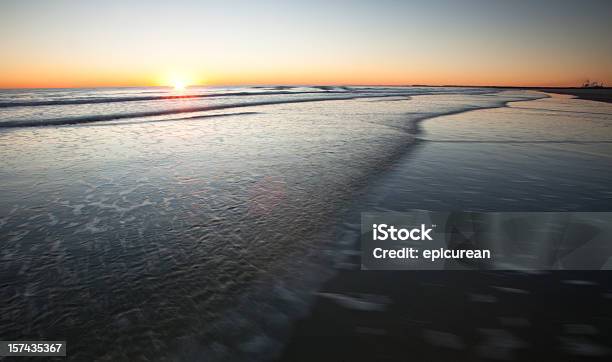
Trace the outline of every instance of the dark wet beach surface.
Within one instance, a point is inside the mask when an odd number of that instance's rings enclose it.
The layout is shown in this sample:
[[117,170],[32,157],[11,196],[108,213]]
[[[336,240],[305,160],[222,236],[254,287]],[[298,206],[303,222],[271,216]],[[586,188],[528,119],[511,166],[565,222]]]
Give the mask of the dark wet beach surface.
[[[436,361],[511,360],[554,360],[558,361],[609,360],[611,350],[609,342],[612,337],[612,297],[609,272],[557,272],[541,274],[528,274],[493,272],[447,271],[430,272],[420,271],[378,271],[342,270],[324,285],[309,317],[298,321],[281,360],[310,361],[366,360],[389,361],[417,360]],[[347,300],[339,299],[338,295],[346,296]]]
[[337,261],[337,275],[326,282],[320,290],[311,315],[298,321],[281,360],[394,360],[461,361],[486,360],[608,360],[612,351],[612,284],[610,271],[546,271],[536,272],[466,271],[361,271],[359,246],[356,238],[359,234],[359,211],[460,210],[485,211],[612,211],[611,132],[612,113],[610,107],[602,107],[595,103],[563,98],[554,98],[529,102],[511,103],[509,108],[482,110],[431,119],[424,122],[420,142],[367,189],[364,196],[344,226],[345,258]]

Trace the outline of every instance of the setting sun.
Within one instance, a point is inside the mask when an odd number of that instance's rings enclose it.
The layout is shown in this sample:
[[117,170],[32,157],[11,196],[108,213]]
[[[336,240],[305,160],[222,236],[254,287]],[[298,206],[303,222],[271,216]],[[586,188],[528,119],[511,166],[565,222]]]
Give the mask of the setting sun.
[[186,88],[187,84],[183,81],[179,80],[175,80],[177,81],[174,81],[173,86],[175,90],[184,90]]
[[202,84],[202,80],[200,76],[196,76],[194,72],[178,71],[168,71],[160,77],[158,83],[159,85],[173,88],[176,91],[180,91],[184,90],[189,87]]

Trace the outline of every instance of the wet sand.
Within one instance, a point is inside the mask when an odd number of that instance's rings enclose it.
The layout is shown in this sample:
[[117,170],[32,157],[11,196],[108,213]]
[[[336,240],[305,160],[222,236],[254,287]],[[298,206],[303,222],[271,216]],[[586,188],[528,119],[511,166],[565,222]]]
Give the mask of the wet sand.
[[288,361],[407,361],[542,360],[606,360],[610,353],[612,302],[610,291],[610,272],[561,272],[539,275],[511,273],[459,272],[408,272],[344,270],[323,286],[310,317],[299,321],[281,359]]
[[509,107],[475,111],[430,119],[424,122],[419,144],[366,191],[365,200],[345,226],[344,235],[354,241],[344,252],[346,258],[337,264],[338,273],[322,286],[309,316],[298,321],[280,361],[323,361],[356,360],[383,361],[566,360],[608,360],[612,351],[612,292],[611,271],[589,272],[563,271],[530,273],[471,271],[361,271],[358,240],[359,226],[356,216],[361,211],[404,211],[417,208],[426,210],[609,211],[612,177],[608,167],[611,151],[612,135],[607,126],[612,118],[612,108],[608,105],[553,95],[550,99],[511,103]]

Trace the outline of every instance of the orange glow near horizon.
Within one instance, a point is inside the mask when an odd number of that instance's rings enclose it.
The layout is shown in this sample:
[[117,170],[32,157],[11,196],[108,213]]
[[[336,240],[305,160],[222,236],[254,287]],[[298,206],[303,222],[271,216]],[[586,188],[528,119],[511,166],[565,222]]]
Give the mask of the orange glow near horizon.
[[[0,88],[72,88],[162,86],[170,87],[181,90],[191,86],[209,86],[268,85],[388,85],[392,86],[411,85],[427,85],[438,86],[445,85],[535,87],[540,86],[544,87],[549,86],[569,87],[580,86],[589,76],[577,76],[571,77],[560,75],[556,77],[552,74],[543,76],[526,71],[521,73],[505,73],[457,74],[436,69],[407,72],[387,70],[368,70],[364,73],[358,69],[352,71],[348,69],[288,73],[280,71],[273,74],[252,72],[220,73],[215,76],[211,74],[205,82],[201,78],[178,76],[171,77],[125,71],[112,74],[91,70],[84,72],[64,70],[57,71],[33,68],[0,75]],[[612,78],[592,77],[590,79],[604,82],[608,87],[612,82]]]
[[[344,63],[341,58],[316,60],[308,62],[294,60],[290,62],[265,64],[253,62],[223,62],[222,57],[217,63],[204,58],[200,67],[197,59],[181,66],[159,67],[153,62],[147,61],[141,66],[132,63],[107,62],[102,59],[87,62],[74,59],[51,59],[47,62],[9,61],[0,57],[0,88],[53,88],[98,87],[160,86],[183,88],[190,86],[277,85],[431,85],[506,86],[579,86],[587,79],[596,80],[609,86],[612,82],[612,76],[605,59],[582,65],[572,62],[553,61],[545,56],[541,56],[543,67],[533,64],[532,59],[523,60],[516,58],[501,60],[489,57],[482,62],[473,62],[476,57],[455,58],[452,62],[439,58],[433,60],[423,59],[405,59],[385,60],[385,55],[377,55],[369,59]],[[39,59],[33,55],[30,59]]]

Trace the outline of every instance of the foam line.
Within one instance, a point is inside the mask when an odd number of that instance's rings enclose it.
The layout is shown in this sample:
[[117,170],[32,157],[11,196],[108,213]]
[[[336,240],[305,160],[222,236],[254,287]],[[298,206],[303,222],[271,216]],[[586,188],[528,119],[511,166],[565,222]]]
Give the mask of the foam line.
[[347,100],[359,98],[392,97],[396,97],[404,94],[400,94],[370,95],[354,95],[338,96],[323,98],[309,98],[286,100],[265,101],[240,103],[210,106],[190,107],[179,109],[125,113],[106,114],[75,117],[66,117],[42,120],[24,120],[6,121],[0,123],[0,128],[29,127],[50,126],[76,124],[106,121],[129,118],[145,117],[198,112],[247,107],[294,103],[317,102],[339,100]]

